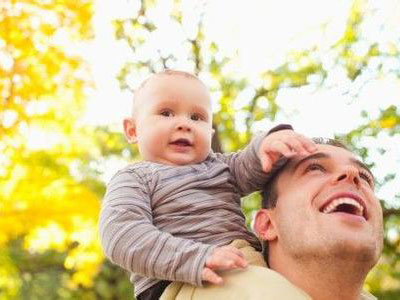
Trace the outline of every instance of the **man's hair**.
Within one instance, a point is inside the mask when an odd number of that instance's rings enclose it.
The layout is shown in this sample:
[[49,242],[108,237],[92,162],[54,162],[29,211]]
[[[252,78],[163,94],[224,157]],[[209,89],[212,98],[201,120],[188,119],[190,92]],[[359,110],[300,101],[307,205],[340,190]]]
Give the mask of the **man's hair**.
[[[285,168],[286,164],[274,171],[270,178],[266,184],[263,189],[262,196],[262,208],[274,208],[276,205],[278,197],[277,186],[277,180],[282,172]],[[338,147],[343,148],[350,151],[348,147],[341,142],[337,140],[326,138],[317,137],[311,139],[317,144],[330,145]]]

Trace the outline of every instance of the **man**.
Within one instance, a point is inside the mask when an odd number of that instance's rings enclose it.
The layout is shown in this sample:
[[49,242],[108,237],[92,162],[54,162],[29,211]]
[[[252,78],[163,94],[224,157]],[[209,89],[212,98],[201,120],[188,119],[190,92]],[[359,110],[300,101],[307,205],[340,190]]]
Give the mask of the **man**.
[[[255,230],[259,237],[268,244],[267,262],[271,270],[251,265],[244,271],[227,272],[224,276],[224,285],[229,285],[231,295],[221,294],[222,289],[215,285],[189,290],[183,288],[176,299],[333,299],[347,300],[360,299],[376,299],[361,288],[367,274],[376,263],[382,251],[383,231],[381,206],[374,192],[374,179],[369,169],[342,145],[332,140],[326,141],[320,139],[314,141],[318,144],[315,152],[309,155],[292,157],[283,168],[278,171],[265,189],[263,208],[257,213],[254,224]],[[243,282],[243,272],[251,272],[254,280]]]

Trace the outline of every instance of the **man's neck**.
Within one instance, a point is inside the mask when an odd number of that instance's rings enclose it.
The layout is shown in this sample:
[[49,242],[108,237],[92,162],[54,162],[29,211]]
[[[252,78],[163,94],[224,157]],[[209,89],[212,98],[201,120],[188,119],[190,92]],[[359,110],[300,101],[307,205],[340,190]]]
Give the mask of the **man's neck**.
[[271,268],[280,273],[287,279],[295,285],[303,290],[314,300],[359,300],[362,286],[369,269],[359,263],[339,260],[332,261],[315,258],[316,259],[305,261],[298,261],[288,260],[275,266],[272,263]]

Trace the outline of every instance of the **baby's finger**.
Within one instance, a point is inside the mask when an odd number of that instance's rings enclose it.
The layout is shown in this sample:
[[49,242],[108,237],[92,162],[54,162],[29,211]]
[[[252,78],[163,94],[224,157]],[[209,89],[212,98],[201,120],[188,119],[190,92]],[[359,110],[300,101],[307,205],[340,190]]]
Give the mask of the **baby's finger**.
[[235,247],[230,245],[225,246],[221,247],[221,251],[222,249],[226,250],[225,249],[241,257],[244,257],[244,255],[242,251]]
[[285,143],[291,150],[297,154],[301,155],[305,155],[308,154],[308,150],[304,147],[300,140],[297,136],[295,136],[284,141]]
[[230,256],[230,259],[233,261],[234,265],[234,266],[229,268],[229,269],[238,268],[246,268],[248,264],[245,258],[237,255],[236,254],[232,254],[232,256]]
[[207,267],[212,269],[215,270],[219,270],[234,269],[236,265],[233,259],[225,257],[219,256],[215,256],[217,257],[212,257],[206,264]]
[[260,156],[260,159],[262,170],[267,173],[272,169],[273,161],[273,159],[271,159],[271,155],[268,154],[263,151],[262,151],[259,156]]
[[205,281],[215,284],[221,284],[223,283],[223,279],[219,276],[214,271],[209,268],[205,267],[202,272],[202,280]]
[[303,147],[307,149],[308,152],[312,153],[316,151],[317,149],[315,142],[311,139],[301,135],[299,137],[300,142],[302,143]]
[[[292,157],[294,154],[294,152],[289,144],[282,141],[275,141],[270,145],[265,148],[265,152],[267,155],[276,154],[280,154],[286,157]],[[274,158],[276,159],[280,158],[279,157],[279,155]],[[273,164],[275,162],[274,160]]]
[[233,260],[236,266],[236,267],[243,268],[247,267],[248,264],[246,260],[242,251],[232,246],[228,246],[231,254],[229,257]]
[[211,256],[206,262],[206,267],[208,267],[214,270],[225,270],[239,268],[243,268],[247,267],[247,261],[243,258],[229,251],[221,251]]

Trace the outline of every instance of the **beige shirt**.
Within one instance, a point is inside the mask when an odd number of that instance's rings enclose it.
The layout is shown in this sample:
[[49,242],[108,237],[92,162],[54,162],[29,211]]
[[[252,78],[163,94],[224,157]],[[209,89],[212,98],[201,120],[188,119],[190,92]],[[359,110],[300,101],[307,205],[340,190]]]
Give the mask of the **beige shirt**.
[[[236,240],[231,244],[241,250],[251,265],[244,270],[240,270],[228,271],[222,274],[223,276],[224,284],[220,286],[208,284],[203,287],[196,287],[192,285],[175,282],[169,285],[161,297],[160,300],[213,300],[211,299],[221,300],[233,299],[242,300],[313,300],[310,296],[302,290],[290,282],[280,274],[266,267],[262,257],[259,252],[255,251],[245,240]],[[374,300],[378,299],[364,290],[360,296],[360,300]]]
[[[231,299],[244,300],[277,300],[281,299],[288,300],[312,300],[312,298],[303,291],[291,283],[280,274],[268,268],[256,266],[249,266],[246,270],[230,271],[223,275],[224,283],[222,286],[212,285],[207,285],[203,287],[197,287],[187,284],[181,286],[178,292],[172,297],[166,297],[162,296],[161,300],[210,300],[214,299],[219,300]],[[360,300],[374,300],[378,299],[364,290],[360,296]]]

